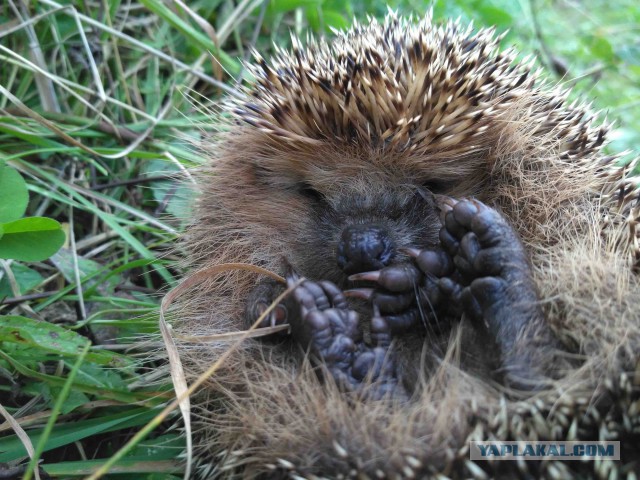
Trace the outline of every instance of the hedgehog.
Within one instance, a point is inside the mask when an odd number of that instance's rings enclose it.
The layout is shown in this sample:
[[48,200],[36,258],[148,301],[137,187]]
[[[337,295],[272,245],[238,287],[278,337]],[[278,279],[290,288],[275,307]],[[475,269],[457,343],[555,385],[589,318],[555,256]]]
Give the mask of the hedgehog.
[[[431,13],[420,19],[402,18],[391,11],[384,20],[355,24],[329,41],[309,39],[305,48],[294,35],[291,51],[279,49],[269,62],[257,54],[249,69],[252,81],[222,107],[220,132],[199,145],[207,164],[198,174],[199,191],[192,222],[184,237],[187,264],[193,273],[228,264],[253,264],[285,278],[286,283],[245,270],[227,269],[192,287],[174,311],[173,326],[186,373],[193,379],[224,354],[226,359],[191,403],[200,473],[203,478],[571,478],[638,478],[640,434],[640,365],[639,198],[633,163],[604,151],[610,126],[583,104],[566,100],[570,92],[543,79],[532,58],[520,58],[513,49],[503,50],[494,29],[475,29],[457,22],[434,24]],[[621,441],[621,461],[471,461],[470,440],[532,441]],[[258,334],[231,347],[227,339],[257,323]]]

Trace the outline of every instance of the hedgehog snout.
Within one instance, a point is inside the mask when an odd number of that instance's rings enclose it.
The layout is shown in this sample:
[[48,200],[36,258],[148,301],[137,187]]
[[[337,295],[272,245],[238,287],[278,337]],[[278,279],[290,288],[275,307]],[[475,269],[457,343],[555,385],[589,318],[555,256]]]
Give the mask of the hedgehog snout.
[[351,274],[377,270],[389,264],[395,255],[395,246],[387,229],[379,225],[373,224],[354,224],[344,228],[337,246],[336,256],[338,265],[346,274]]

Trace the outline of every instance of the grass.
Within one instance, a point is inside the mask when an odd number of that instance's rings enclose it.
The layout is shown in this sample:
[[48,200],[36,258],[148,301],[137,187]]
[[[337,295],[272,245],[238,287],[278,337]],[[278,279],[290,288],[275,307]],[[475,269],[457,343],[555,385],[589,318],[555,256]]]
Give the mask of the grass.
[[[48,260],[29,263],[0,259],[0,415],[0,463],[10,468],[27,465],[25,479],[38,474],[37,462],[54,478],[84,477],[94,473],[175,397],[169,381],[149,354],[159,343],[141,343],[139,335],[157,335],[161,297],[180,279],[175,241],[188,219],[189,170],[207,160],[196,155],[186,138],[198,139],[216,127],[192,102],[193,97],[209,99],[213,103],[243,80],[242,61],[254,47],[268,56],[272,44],[287,45],[290,31],[303,35],[308,30],[321,34],[350,25],[351,17],[383,16],[387,7],[381,1],[291,0],[192,1],[166,0],[113,1],[45,0],[30,3],[8,0],[0,5],[0,162],[18,171],[27,182],[30,198],[27,214],[58,219],[67,235],[65,246]],[[636,148],[640,129],[640,8],[631,0],[611,4],[598,0],[578,4],[573,2],[435,1],[435,17],[458,17],[510,31],[503,44],[516,44],[523,53],[536,53],[553,78],[561,80],[594,99],[595,108],[603,110],[620,125],[612,149]],[[175,411],[142,439],[110,470],[109,479],[180,479],[185,469],[178,458],[185,446]],[[392,3],[402,12],[422,13],[426,5],[409,0]]]

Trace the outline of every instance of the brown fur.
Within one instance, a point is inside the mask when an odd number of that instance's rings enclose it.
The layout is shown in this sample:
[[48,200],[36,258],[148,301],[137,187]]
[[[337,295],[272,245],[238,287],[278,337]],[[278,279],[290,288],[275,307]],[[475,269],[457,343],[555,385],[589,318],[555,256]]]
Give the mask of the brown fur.
[[[283,256],[304,275],[310,270],[345,286],[336,266],[331,241],[318,241],[319,234],[308,221],[314,208],[295,188],[302,183],[322,193],[332,203],[354,194],[374,202],[385,196],[402,197],[404,190],[438,181],[450,197],[476,197],[507,215],[528,250],[548,323],[574,361],[571,367],[564,365],[552,387],[525,399],[510,399],[501,388],[461,368],[463,324],[453,329],[435,370],[424,376],[417,398],[408,403],[352,401],[330,382],[321,383],[295,347],[259,340],[246,340],[211,380],[195,406],[199,445],[210,475],[253,478],[264,474],[305,477],[411,478],[440,473],[448,477],[482,477],[482,471],[518,473],[515,463],[474,464],[468,460],[468,441],[488,439],[592,440],[621,439],[623,451],[640,438],[640,379],[640,282],[632,270],[636,248],[637,193],[620,187],[632,181],[601,151],[607,126],[597,126],[585,107],[566,105],[563,92],[546,87],[526,65],[514,63],[511,53],[500,53],[489,31],[479,31],[470,58],[463,48],[472,33],[452,24],[438,29],[428,17],[418,24],[389,17],[384,25],[357,26],[331,44],[281,54],[270,66],[258,58],[255,84],[225,109],[235,117],[203,151],[212,160],[202,173],[195,219],[185,238],[193,270],[234,261],[255,264],[283,274]],[[255,275],[234,271],[199,286],[176,312],[176,335],[208,335],[245,329],[243,313],[248,293],[258,280]],[[622,463],[527,462],[523,468],[538,476],[561,478],[573,470],[604,479],[610,467],[622,472],[640,468],[629,455]],[[181,350],[188,372],[196,376],[230,346],[225,343],[195,345],[182,342]],[[342,54],[365,65],[358,73],[330,65],[329,58]],[[474,99],[457,83],[460,65],[466,65],[472,92],[485,90]],[[431,353],[421,348],[405,350],[405,360],[423,365]],[[381,81],[379,56],[391,74]],[[398,58],[392,54],[393,38],[403,46]],[[401,243],[412,246],[413,236],[399,232]],[[424,58],[414,59],[413,41],[417,41]],[[325,73],[331,88],[319,84]],[[431,87],[430,102],[422,102]],[[328,74],[333,67],[339,80]]]

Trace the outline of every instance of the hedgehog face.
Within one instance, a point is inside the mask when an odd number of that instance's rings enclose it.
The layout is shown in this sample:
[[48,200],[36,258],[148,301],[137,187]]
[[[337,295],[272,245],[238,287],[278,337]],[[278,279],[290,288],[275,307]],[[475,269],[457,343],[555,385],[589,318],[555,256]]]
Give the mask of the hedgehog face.
[[370,184],[366,190],[351,189],[344,191],[324,193],[307,188],[300,194],[305,196],[311,213],[300,225],[298,238],[289,254],[292,265],[308,278],[328,278],[339,284],[344,285],[349,274],[375,270],[402,260],[403,256],[397,250],[403,247],[416,246],[425,248],[436,244],[440,224],[432,193],[421,187],[409,185],[394,187]]

